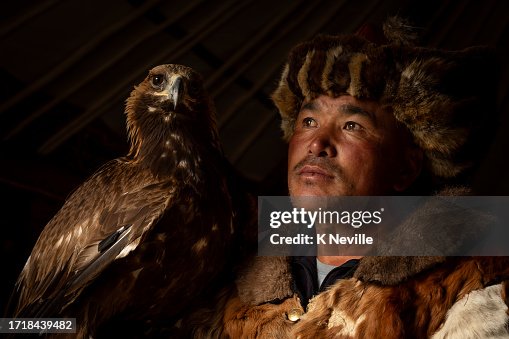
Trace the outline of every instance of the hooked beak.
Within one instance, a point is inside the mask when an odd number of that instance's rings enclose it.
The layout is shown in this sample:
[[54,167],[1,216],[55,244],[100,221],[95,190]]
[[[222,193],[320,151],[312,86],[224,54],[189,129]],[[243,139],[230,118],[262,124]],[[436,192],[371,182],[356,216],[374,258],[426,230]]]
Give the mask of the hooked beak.
[[170,86],[169,91],[169,95],[170,99],[173,103],[175,110],[179,102],[180,99],[181,101],[181,98],[183,90],[183,85],[182,76],[181,78],[180,76],[175,78],[172,85]]

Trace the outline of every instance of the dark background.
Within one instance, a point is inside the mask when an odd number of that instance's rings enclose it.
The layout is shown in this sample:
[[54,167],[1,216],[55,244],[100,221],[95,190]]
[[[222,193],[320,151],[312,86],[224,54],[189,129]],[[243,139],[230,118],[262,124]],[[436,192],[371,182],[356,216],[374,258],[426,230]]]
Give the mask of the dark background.
[[498,117],[479,112],[479,119],[488,120],[496,140],[478,174],[475,185],[483,194],[506,195],[509,190],[509,177],[506,168],[509,139],[505,132],[509,123],[508,110],[509,69],[505,61],[509,56],[509,2],[504,0],[470,1],[437,0],[419,1],[274,0],[216,1],[178,0],[174,1],[140,0],[59,0],[21,1],[1,1],[0,8],[0,149],[1,153],[0,186],[2,197],[0,249],[2,273],[0,292],[0,310],[5,303],[17,276],[42,228],[57,211],[70,192],[106,161],[124,155],[127,149],[123,111],[124,103],[133,86],[144,78],[148,69],[160,63],[181,63],[195,68],[203,74],[217,107],[220,133],[228,160],[264,195],[286,194],[286,146],[280,139],[278,116],[268,97],[275,85],[287,52],[294,44],[320,33],[353,33],[364,23],[380,23],[388,16],[398,14],[408,18],[419,28],[424,46],[458,49],[477,44],[496,46],[500,65],[497,107]]

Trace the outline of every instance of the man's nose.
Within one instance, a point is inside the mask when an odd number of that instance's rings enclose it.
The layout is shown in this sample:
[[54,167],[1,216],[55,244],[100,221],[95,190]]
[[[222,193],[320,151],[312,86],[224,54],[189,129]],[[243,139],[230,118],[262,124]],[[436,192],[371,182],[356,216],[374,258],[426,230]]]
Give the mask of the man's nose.
[[315,156],[320,157],[333,157],[337,155],[337,150],[334,142],[330,134],[326,133],[321,133],[317,132],[317,133],[311,141],[309,147],[308,153]]

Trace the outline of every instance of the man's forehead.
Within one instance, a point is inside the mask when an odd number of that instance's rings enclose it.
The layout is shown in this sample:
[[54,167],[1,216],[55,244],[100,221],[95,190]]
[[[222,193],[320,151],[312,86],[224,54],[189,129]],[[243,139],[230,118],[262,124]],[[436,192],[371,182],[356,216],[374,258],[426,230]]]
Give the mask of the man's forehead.
[[343,96],[336,98],[325,96],[321,96],[312,100],[304,101],[301,107],[301,111],[313,111],[317,112],[321,110],[329,110],[336,111],[339,113],[350,115],[360,115],[365,116],[376,121],[376,114],[380,109],[381,107],[378,103],[369,101],[362,101],[350,96]]

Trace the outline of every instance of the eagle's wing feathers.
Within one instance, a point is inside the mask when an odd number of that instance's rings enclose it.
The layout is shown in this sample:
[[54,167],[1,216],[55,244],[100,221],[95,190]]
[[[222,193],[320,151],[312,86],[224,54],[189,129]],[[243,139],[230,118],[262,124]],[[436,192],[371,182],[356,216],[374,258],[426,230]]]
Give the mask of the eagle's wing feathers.
[[55,316],[57,314],[78,296],[81,291],[100,273],[104,270],[129,243],[128,235],[131,229],[129,224],[115,232],[115,240],[109,243],[108,247],[100,251],[100,255],[96,256],[92,261],[81,270],[77,272],[72,278],[68,276],[66,279],[70,279],[63,288],[58,289],[57,294],[43,301],[34,303],[27,312],[30,312],[30,316],[36,318],[43,318]]
[[[53,316],[75,299],[89,283],[117,258],[126,256],[129,252],[135,249],[143,235],[163,213],[172,197],[171,183],[165,182],[134,188],[129,192],[125,192],[113,199],[107,196],[97,197],[95,202],[83,202],[86,208],[95,212],[90,216],[84,216],[77,207],[75,215],[68,214],[69,207],[75,207],[78,199],[98,179],[93,177],[73,194],[41,235],[36,245],[46,250],[38,251],[39,255],[29,259],[30,265],[26,264],[17,285],[22,286],[17,315],[38,317]],[[58,225],[61,218],[66,217],[67,230],[54,230],[51,224]],[[49,262],[55,262],[61,257],[69,259],[59,265],[48,265]],[[52,266],[52,270],[45,271],[40,268]],[[72,226],[68,226],[71,220],[75,220]],[[113,203],[105,203],[101,200],[108,200]],[[72,237],[80,238],[77,242]],[[28,266],[33,272],[27,271]],[[54,235],[60,235],[57,240]],[[69,246],[71,242],[75,247]],[[101,209],[96,205],[102,205]]]

